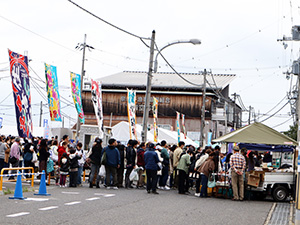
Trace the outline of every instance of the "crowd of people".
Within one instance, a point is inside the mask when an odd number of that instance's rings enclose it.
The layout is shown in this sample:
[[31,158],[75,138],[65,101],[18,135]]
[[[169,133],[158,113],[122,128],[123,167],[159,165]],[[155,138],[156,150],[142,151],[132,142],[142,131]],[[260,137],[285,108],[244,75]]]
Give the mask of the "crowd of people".
[[[178,194],[190,194],[191,188],[195,188],[195,196],[204,198],[208,197],[207,188],[209,180],[213,176],[224,171],[230,174],[233,193],[233,200],[238,200],[242,201],[244,198],[244,186],[245,172],[253,170],[254,166],[258,166],[263,160],[270,160],[270,155],[265,154],[264,157],[256,152],[250,152],[244,149],[240,150],[237,145],[233,147],[233,153],[225,154],[221,153],[219,146],[212,147],[207,146],[203,149],[200,147],[196,148],[181,141],[176,145],[169,145],[165,140],[160,143],[140,143],[136,140],[129,140],[126,146],[112,138],[108,140],[108,145],[103,147],[101,138],[96,138],[90,150],[86,153],[81,142],[75,143],[70,141],[68,135],[64,135],[60,141],[57,137],[53,137],[49,140],[41,138],[23,139],[16,137],[2,135],[0,138],[0,172],[2,168],[13,167],[34,167],[36,171],[40,172],[44,171],[49,175],[55,179],[55,184],[61,187],[66,187],[67,177],[69,175],[69,187],[73,187],[82,186],[82,176],[84,168],[89,170],[89,188],[99,188],[102,183],[107,189],[130,188],[146,189],[147,193],[159,194],[157,189],[163,190],[178,189]],[[133,184],[132,173],[136,173],[137,178],[135,184]],[[16,171],[12,171],[8,179],[14,179]],[[7,170],[3,172],[7,175]]]

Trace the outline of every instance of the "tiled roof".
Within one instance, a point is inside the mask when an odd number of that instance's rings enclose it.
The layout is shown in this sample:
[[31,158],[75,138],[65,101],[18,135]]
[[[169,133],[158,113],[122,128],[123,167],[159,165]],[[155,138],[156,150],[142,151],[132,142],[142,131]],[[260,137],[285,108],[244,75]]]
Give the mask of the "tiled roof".
[[[193,83],[200,85],[200,86],[193,85],[185,81],[181,78],[175,73],[163,73],[153,73],[152,84],[152,88],[168,88],[191,89],[202,89],[204,81],[202,74],[192,73],[180,73],[184,78]],[[138,72],[130,71],[126,71],[119,73],[115,74],[105,77],[97,79],[102,82],[103,87],[107,86],[130,87],[146,87],[147,81],[147,72],[143,72],[137,71]],[[209,84],[206,85],[207,89],[223,89],[237,76],[233,74],[207,74],[206,78]]]

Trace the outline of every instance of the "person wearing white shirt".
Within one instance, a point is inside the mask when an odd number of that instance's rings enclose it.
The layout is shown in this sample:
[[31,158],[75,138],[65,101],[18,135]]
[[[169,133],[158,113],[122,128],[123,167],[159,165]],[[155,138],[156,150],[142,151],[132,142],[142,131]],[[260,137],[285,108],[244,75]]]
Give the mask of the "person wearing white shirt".
[[86,155],[83,149],[82,150],[82,146],[83,146],[81,142],[78,142],[76,148],[76,154],[80,157],[81,157],[78,161],[78,166],[79,164],[78,171],[77,185],[80,186],[82,185],[82,177],[83,167],[86,159]]

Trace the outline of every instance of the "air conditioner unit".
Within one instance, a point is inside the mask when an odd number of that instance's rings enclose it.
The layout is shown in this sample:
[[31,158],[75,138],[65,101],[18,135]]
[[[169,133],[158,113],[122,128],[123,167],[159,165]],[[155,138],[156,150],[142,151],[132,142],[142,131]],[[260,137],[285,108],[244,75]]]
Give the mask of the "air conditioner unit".
[[300,74],[299,61],[294,61],[292,67],[292,72],[293,74],[298,75]]
[[292,27],[292,40],[296,41],[300,41],[300,26],[298,25],[296,25]]

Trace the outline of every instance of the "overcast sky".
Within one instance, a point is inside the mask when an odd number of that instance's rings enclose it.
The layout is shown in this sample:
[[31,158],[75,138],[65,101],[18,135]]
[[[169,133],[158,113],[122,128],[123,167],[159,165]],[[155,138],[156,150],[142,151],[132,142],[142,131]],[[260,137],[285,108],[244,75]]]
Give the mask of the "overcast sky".
[[[299,42],[287,42],[288,46],[285,50],[282,42],[276,41],[284,35],[291,36],[291,27],[300,23],[300,14],[299,1],[275,0],[226,0],[213,0],[209,1],[195,0],[140,1],[136,0],[122,1],[73,0],[78,4],[105,20],[129,32],[142,37],[151,37],[152,30],[156,30],[156,43],[160,48],[170,42],[177,40],[196,38],[201,39],[202,45],[181,44],[173,46],[163,51],[164,55],[177,71],[196,73],[205,69],[211,70],[215,74],[236,74],[236,78],[230,85],[230,94],[236,93],[240,95],[246,107],[253,106],[256,113],[266,113],[275,107],[268,115],[273,114],[287,102],[287,98],[280,102],[295,83],[297,77],[287,80],[284,74],[299,56]],[[71,96],[69,72],[81,73],[82,52],[75,50],[75,46],[84,39],[84,34],[87,34],[87,44],[92,46],[96,49],[87,52],[86,73],[89,78],[98,78],[127,70],[142,71],[148,71],[149,50],[139,39],[108,25],[92,16],[65,0],[10,0],[1,2],[0,14],[1,39],[0,46],[0,112],[6,125],[16,125],[14,114],[12,88],[8,70],[9,66],[8,49],[23,54],[26,50],[30,59],[30,75],[40,86],[45,87],[43,83],[38,80],[38,76],[45,80],[44,69],[44,62],[57,66],[58,80],[60,88],[60,95],[72,102]],[[285,123],[289,118],[290,107],[288,104],[282,111],[264,123],[280,131],[287,130],[292,123],[292,119]],[[39,120],[39,102],[47,103],[31,85],[33,110],[33,120],[34,126],[38,126]],[[76,116],[75,107],[64,100],[62,104],[63,112],[74,117]],[[166,72],[171,71],[159,56],[159,72]],[[48,110],[45,106],[43,118],[49,119]],[[65,119],[66,126],[74,124]],[[60,126],[60,123],[51,123],[53,127]],[[243,121],[248,120],[248,115],[244,114]],[[260,121],[268,117],[260,117]]]

